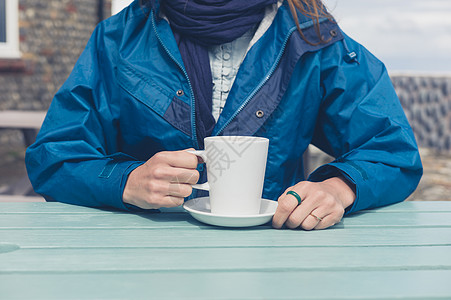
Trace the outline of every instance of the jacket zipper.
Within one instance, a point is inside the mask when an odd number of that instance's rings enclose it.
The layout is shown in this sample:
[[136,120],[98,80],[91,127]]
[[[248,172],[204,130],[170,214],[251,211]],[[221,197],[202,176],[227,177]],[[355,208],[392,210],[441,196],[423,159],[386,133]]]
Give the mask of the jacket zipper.
[[186,71],[182,65],[177,61],[161,39],[156,27],[155,20],[154,12],[152,12],[152,18],[151,16],[152,24],[158,40],[169,56],[177,65],[184,74],[187,80],[189,86],[191,99],[191,120],[193,139],[195,147],[197,150],[199,146],[198,143],[196,130],[195,113],[195,101],[194,94],[190,80]]
[[266,83],[273,74],[278,65],[285,50],[287,42],[291,35],[297,28],[293,27],[288,33],[286,37],[282,46],[282,48],[275,62],[272,66],[270,70],[263,80],[260,83],[251,93],[245,100],[241,106],[236,111],[232,116],[221,128],[215,135],[219,135],[231,122],[244,108],[248,103],[258,92]]

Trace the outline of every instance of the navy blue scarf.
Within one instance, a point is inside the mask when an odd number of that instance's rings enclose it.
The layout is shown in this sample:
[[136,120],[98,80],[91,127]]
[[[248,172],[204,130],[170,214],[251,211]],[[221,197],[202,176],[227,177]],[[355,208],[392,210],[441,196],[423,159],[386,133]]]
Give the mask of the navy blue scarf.
[[208,47],[230,42],[240,37],[263,19],[266,6],[276,3],[278,0],[162,0],[161,7],[169,21],[179,47],[184,64],[193,89],[196,107],[196,130],[199,147],[203,149],[203,139],[211,134],[215,125],[215,120],[212,114],[212,90],[213,86],[208,51]]

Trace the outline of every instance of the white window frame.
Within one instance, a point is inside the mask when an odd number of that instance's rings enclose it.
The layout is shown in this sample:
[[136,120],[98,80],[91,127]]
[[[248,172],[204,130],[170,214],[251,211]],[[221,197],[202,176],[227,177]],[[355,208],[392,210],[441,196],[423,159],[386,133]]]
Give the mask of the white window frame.
[[19,50],[19,25],[18,12],[19,14],[18,0],[5,0],[6,20],[6,42],[0,42],[0,60],[5,58],[10,59],[20,58],[21,54]]
[[111,5],[111,14],[114,15],[116,14],[126,7],[131,3],[134,1],[132,0],[112,0]]

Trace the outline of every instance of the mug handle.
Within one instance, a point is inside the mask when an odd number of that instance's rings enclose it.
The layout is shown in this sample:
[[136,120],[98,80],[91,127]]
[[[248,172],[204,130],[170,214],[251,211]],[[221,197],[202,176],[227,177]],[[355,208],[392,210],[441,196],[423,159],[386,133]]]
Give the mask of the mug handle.
[[[191,153],[199,157],[206,163],[207,161],[206,153],[205,150],[187,150],[188,153]],[[198,184],[193,184],[192,187],[196,189],[208,191],[210,190],[210,186],[209,186],[208,182],[204,182],[206,183]]]

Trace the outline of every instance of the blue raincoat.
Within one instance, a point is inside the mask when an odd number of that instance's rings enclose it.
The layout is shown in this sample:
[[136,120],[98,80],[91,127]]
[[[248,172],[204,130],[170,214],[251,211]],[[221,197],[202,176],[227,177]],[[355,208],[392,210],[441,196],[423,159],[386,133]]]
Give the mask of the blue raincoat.
[[[363,47],[342,33],[338,25],[326,19],[321,22],[321,33],[328,42],[314,45],[304,42],[297,30],[288,7],[285,2],[278,12],[272,25],[246,55],[212,135],[250,135],[267,137],[270,141],[263,195],[264,198],[276,200],[286,188],[304,180],[303,154],[310,142],[337,159],[310,174],[309,181],[319,181],[341,174],[355,185],[357,197],[352,207],[348,208],[347,213],[402,201],[415,189],[422,174],[421,162],[414,136],[402,109],[384,65]],[[158,2],[155,11],[143,8],[135,1],[130,7],[98,25],[69,77],[54,98],[36,142],[28,148],[26,155],[27,170],[34,189],[48,200],[95,207],[111,207],[129,209],[122,201],[123,190],[129,173],[158,152],[198,147],[196,129],[193,92],[173,34],[167,21],[158,17]],[[315,42],[318,38],[311,20],[301,16],[300,20],[306,39]]]

